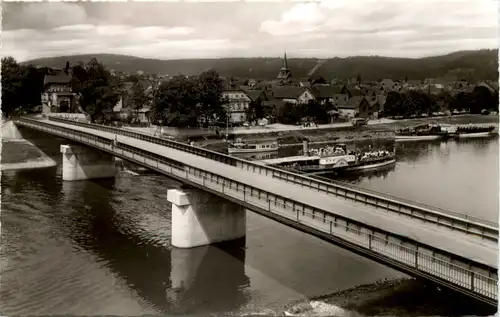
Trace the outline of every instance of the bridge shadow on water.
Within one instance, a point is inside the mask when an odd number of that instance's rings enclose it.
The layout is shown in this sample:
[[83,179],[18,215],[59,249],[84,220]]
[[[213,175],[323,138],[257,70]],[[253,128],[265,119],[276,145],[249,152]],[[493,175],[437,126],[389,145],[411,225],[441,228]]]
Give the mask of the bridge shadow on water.
[[[101,181],[63,182],[63,193],[68,197],[81,196],[83,208],[75,209],[63,225],[72,228],[68,232],[69,237],[74,243],[98,256],[104,265],[123,279],[128,286],[157,310],[163,313],[184,314],[205,314],[236,310],[247,302],[244,290],[250,281],[245,274],[245,239],[190,249],[177,249],[147,233],[137,229],[137,224],[133,215],[123,214],[111,204],[113,200],[114,180],[99,180]],[[137,214],[146,211],[136,210]]]

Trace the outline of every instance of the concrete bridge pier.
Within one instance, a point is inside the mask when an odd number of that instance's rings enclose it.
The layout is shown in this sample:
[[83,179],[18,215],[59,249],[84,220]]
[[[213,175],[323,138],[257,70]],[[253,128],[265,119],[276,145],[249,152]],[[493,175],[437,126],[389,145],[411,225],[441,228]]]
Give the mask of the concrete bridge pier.
[[64,181],[72,181],[103,178],[111,178],[116,176],[116,168],[114,160],[114,156],[108,154],[88,147],[76,145],[61,145],[60,149],[63,156],[62,177]]
[[172,203],[172,246],[179,248],[191,248],[241,238],[246,235],[246,211],[243,207],[198,189],[189,189],[174,189],[168,190],[167,197],[168,201]]

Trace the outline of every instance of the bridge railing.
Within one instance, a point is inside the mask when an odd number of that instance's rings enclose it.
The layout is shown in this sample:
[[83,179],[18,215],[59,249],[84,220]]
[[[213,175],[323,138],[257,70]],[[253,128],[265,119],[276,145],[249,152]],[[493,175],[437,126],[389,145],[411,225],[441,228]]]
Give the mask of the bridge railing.
[[226,164],[238,167],[242,169],[301,185],[331,195],[369,205],[422,221],[435,224],[493,241],[498,241],[498,223],[471,216],[442,209],[385,194],[371,190],[363,189],[350,184],[327,180],[321,180],[315,177],[310,177],[296,172],[288,171],[265,165],[261,163],[249,161],[199,147],[172,140],[164,139],[143,133],[102,125],[76,121],[54,117],[49,117],[50,121],[65,123],[135,138],[158,144],[214,160]]
[[154,170],[191,185],[223,197],[266,216],[339,245],[406,273],[425,278],[462,292],[492,305],[496,305],[498,296],[498,276],[494,268],[459,256],[409,238],[402,236],[341,216],[335,215],[328,211],[304,204],[299,201],[281,196],[187,164],[171,160],[163,156],[120,142],[114,147],[111,140],[88,133],[34,120],[19,119],[19,122],[27,126],[86,144]]

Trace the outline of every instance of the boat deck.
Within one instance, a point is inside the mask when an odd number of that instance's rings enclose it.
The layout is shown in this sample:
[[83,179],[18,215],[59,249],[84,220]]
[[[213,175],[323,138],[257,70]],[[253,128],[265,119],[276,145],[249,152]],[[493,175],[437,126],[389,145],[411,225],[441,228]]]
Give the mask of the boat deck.
[[291,157],[287,157],[268,159],[258,161],[267,165],[272,165],[286,163],[302,162],[305,161],[319,160],[321,158],[318,156],[289,156]]

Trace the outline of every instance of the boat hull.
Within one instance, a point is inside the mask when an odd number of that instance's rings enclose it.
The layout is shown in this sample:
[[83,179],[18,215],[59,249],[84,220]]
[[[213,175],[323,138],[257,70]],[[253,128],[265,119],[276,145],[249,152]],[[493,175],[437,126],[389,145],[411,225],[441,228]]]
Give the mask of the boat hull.
[[360,171],[372,170],[381,168],[392,165],[396,163],[396,159],[390,159],[392,160],[388,160],[381,162],[357,166],[348,167],[343,171],[347,172]]
[[395,137],[395,141],[412,141],[431,140],[436,140],[446,137],[443,135],[413,135],[415,136],[410,135],[406,136],[402,135],[396,135]]
[[257,153],[270,152],[274,152],[278,151],[278,148],[267,148],[249,149],[230,148],[228,148],[228,152],[229,154],[246,153]]
[[471,138],[486,137],[491,135],[493,133],[489,132],[478,132],[476,133],[460,133],[458,134],[458,138]]

